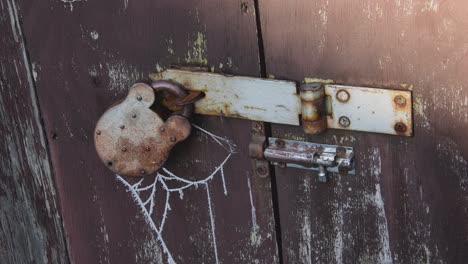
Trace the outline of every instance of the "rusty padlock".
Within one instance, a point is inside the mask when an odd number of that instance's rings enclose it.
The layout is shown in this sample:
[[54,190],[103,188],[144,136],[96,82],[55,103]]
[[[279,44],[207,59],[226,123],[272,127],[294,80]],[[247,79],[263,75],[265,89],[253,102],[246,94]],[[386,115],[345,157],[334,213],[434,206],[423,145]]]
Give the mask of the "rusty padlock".
[[165,122],[155,111],[149,108],[154,104],[157,92],[165,92],[179,98],[187,97],[187,92],[182,87],[175,83],[167,81],[157,81],[150,84],[138,83],[131,87],[127,96],[122,102],[109,108],[98,121],[95,131],[95,147],[100,158],[108,168],[119,175],[136,177],[150,174],[158,170],[167,159],[170,151],[175,144],[187,138],[191,131],[191,125],[188,119],[193,111],[193,104],[186,104],[181,111],[172,113]]

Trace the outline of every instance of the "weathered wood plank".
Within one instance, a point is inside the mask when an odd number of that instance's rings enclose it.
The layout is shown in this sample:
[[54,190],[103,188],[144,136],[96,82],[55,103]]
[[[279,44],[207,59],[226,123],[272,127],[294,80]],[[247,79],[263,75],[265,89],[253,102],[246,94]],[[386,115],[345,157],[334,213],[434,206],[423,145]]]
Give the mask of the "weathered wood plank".
[[320,185],[315,174],[293,169],[277,169],[277,176],[282,232],[284,263],[466,263],[468,259],[468,226],[466,222],[468,215],[467,165],[468,142],[465,135],[468,130],[468,25],[468,5],[466,1],[425,1],[421,0],[403,1],[330,1],[326,0],[289,2],[274,0],[260,3],[267,72],[279,78],[302,80],[306,77],[317,77],[351,85],[412,89],[414,101],[414,138],[402,138],[354,132],[330,131],[323,135],[315,136],[304,135],[300,129],[281,126],[273,126],[273,136],[352,146],[356,149],[357,177],[334,177],[330,183]]
[[[125,95],[128,89],[135,81],[172,64],[195,64],[213,67],[217,71],[255,76],[259,74],[257,39],[253,1],[224,1],[202,0],[178,1],[165,0],[119,1],[34,1],[22,0],[21,4],[25,30],[32,62],[36,67],[39,100],[43,106],[44,120],[51,147],[51,155],[56,171],[57,183],[72,260],[77,263],[164,263],[169,260],[169,253],[177,263],[234,263],[257,262],[274,263],[278,262],[269,179],[259,179],[252,176],[247,150],[250,133],[250,121],[197,117],[194,122],[210,132],[232,140],[237,146],[237,151],[224,165],[224,176],[219,172],[209,183],[184,189],[183,194],[171,192],[168,199],[160,181],[157,186],[155,214],[150,222],[145,216],[126,184],[117,180],[98,159],[92,142],[95,123],[107,107]],[[192,136],[174,149],[165,168],[191,181],[204,179],[223,162],[227,151],[205,132],[194,129]],[[151,221],[162,232],[161,238],[151,227]],[[155,177],[146,180],[143,185],[148,186]],[[167,182],[169,188],[175,188],[181,184],[173,186]]]
[[11,0],[0,0],[0,31],[2,36],[0,40],[0,176],[0,263],[67,263],[68,259],[64,234],[50,164],[43,127],[41,123],[32,74],[30,70],[16,3]]

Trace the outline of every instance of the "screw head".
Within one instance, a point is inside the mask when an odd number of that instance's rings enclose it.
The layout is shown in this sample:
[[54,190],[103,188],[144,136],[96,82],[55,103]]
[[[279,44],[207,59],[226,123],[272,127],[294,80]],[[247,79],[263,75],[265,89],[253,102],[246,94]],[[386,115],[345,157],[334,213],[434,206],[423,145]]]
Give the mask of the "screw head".
[[97,135],[101,135],[101,131],[99,130],[97,130],[96,133]]
[[133,113],[132,118],[136,118],[137,116],[138,115],[134,114]]
[[403,107],[406,105],[406,98],[400,95],[396,95],[398,96],[395,96],[394,101],[398,106]]
[[127,150],[127,148],[126,147],[122,147],[121,151],[124,152],[128,151]]
[[260,166],[256,168],[256,172],[258,176],[263,178],[267,176],[268,175],[268,171],[266,167],[264,166]]
[[346,156],[346,152],[347,152],[345,148],[341,146],[340,146],[336,148],[336,153],[338,157],[342,157],[341,158]]
[[146,146],[145,149],[146,151],[150,151],[152,149],[148,146]]
[[284,148],[285,146],[285,142],[283,140],[279,139],[278,138],[275,142],[275,145],[280,148]]
[[171,142],[176,142],[176,137],[175,136],[171,136],[170,139]]
[[167,130],[163,127],[161,127],[160,130],[161,132],[165,132]]
[[402,122],[397,122],[394,127],[395,131],[399,133],[403,133],[407,131],[407,126]]
[[341,116],[339,119],[339,124],[343,127],[349,127],[351,123],[351,122],[349,118],[345,116]]
[[142,100],[142,96],[138,95],[137,98],[138,101],[141,101]]
[[125,127],[125,125],[120,125],[120,129],[124,129]]
[[344,103],[348,102],[350,98],[350,94],[345,90],[340,90],[336,93],[336,97],[340,102]]
[[255,130],[260,131],[262,131],[262,125],[260,123],[256,122],[255,125]]

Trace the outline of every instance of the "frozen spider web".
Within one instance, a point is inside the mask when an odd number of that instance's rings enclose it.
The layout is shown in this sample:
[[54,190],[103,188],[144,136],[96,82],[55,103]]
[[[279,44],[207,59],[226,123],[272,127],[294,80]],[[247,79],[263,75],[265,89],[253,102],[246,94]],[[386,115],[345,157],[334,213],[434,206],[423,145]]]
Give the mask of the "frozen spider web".
[[[167,169],[163,167],[161,171],[157,173],[153,182],[147,186],[143,186],[143,179],[134,184],[130,183],[124,178],[119,175],[116,175],[118,181],[122,182],[131,194],[134,200],[139,207],[146,221],[154,232],[167,258],[169,264],[175,264],[174,259],[163,237],[164,226],[171,208],[170,204],[171,194],[178,194],[181,199],[183,199],[184,190],[192,187],[197,188],[202,185],[205,189],[208,203],[208,211],[211,224],[211,232],[215,258],[217,264],[219,263],[215,230],[214,216],[211,202],[211,198],[209,186],[209,182],[216,176],[221,177],[225,195],[227,195],[227,191],[224,174],[224,165],[228,162],[232,155],[236,153],[236,145],[230,140],[213,134],[198,126],[193,124],[192,126],[214,140],[218,144],[226,150],[226,156],[218,166],[216,166],[210,174],[202,180],[192,181],[183,178],[176,175]],[[164,207],[161,220],[158,222],[153,220],[153,212],[156,205],[155,199],[157,190],[165,192],[165,196]],[[180,186],[176,188],[169,187],[168,182],[177,182]],[[143,198],[149,193],[148,199]]]

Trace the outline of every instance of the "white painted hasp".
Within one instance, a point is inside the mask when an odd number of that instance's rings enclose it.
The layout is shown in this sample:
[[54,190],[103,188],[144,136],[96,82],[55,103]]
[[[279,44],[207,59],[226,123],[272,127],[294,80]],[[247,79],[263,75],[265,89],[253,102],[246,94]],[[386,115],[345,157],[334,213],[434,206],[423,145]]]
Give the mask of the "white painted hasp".
[[[277,80],[238,76],[232,76],[198,70],[184,69],[168,69],[162,72],[149,75],[154,80],[169,80],[179,83],[189,90],[203,91],[206,96],[195,103],[195,112],[199,114],[225,116],[273,123],[293,125],[301,125],[301,101],[296,83],[292,81]],[[404,136],[412,136],[413,132],[412,115],[412,95],[409,91],[328,84],[324,84],[326,99],[324,99],[327,106],[327,128],[362,131]],[[339,98],[336,94],[341,91],[346,91],[346,97]],[[340,123],[340,117],[346,117],[348,122]]]
[[295,82],[278,80],[226,75],[208,72],[173,69],[168,69],[160,73],[150,75],[153,80],[171,80],[181,84],[188,90],[202,91],[205,93],[205,97],[195,103],[195,112],[199,114],[225,116],[260,121],[283,124],[296,125],[300,125],[299,116],[301,110],[300,103]]
[[[411,91],[385,89],[336,85],[325,85],[325,93],[329,98],[329,104],[331,104],[331,114],[327,116],[327,128],[352,130],[406,136],[412,136],[413,132],[412,115],[412,96]],[[349,95],[347,102],[341,102],[336,94],[341,91],[346,91]],[[349,120],[349,126],[345,127],[340,124],[340,117],[347,117]]]

